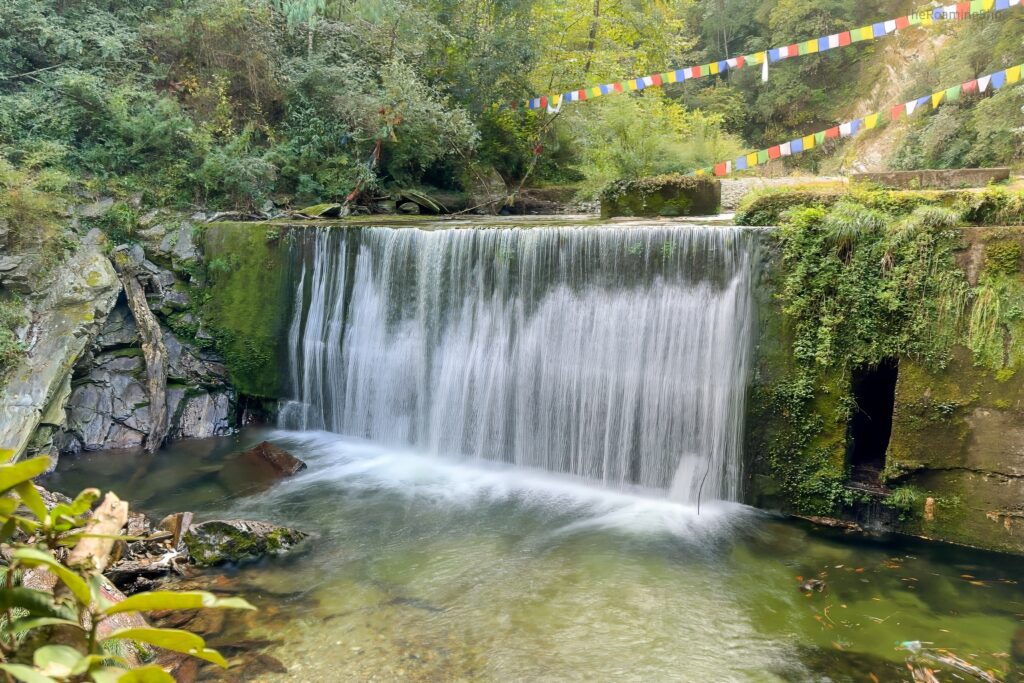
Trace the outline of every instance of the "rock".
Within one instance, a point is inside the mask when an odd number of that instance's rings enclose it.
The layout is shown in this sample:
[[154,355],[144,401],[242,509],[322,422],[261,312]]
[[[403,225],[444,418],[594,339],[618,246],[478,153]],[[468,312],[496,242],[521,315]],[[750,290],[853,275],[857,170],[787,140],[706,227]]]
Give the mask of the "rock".
[[[148,628],[149,624],[138,612],[124,612],[109,616],[100,623],[97,628],[97,634],[99,638],[106,638],[116,631],[133,628]],[[152,651],[147,645],[141,645],[137,648],[123,648],[119,654],[127,660],[130,666],[135,667],[141,666],[139,654],[151,655]],[[102,580],[101,585],[101,595],[113,605],[126,599],[125,595],[108,580]]]
[[171,534],[170,542],[171,548],[179,548],[182,541],[184,533],[191,527],[193,519],[193,513],[189,512],[181,512],[169,515],[164,518],[157,524],[157,528],[162,530]]
[[188,623],[187,630],[205,637],[209,637],[217,635],[223,631],[226,617],[225,611],[220,609],[201,609],[196,611],[194,616]]
[[398,211],[403,214],[416,215],[421,213],[421,209],[420,205],[414,202],[409,201],[401,203],[397,207]]
[[265,441],[241,454],[241,458],[251,463],[260,462],[267,463],[282,476],[291,476],[305,469],[307,465],[287,451],[269,442]]
[[177,228],[165,234],[159,245],[159,252],[170,257],[172,264],[177,268],[201,259],[193,238],[193,226],[191,222],[182,221]]
[[306,468],[306,464],[283,449],[265,441],[253,448],[226,461],[219,475],[220,482],[233,494],[251,493],[267,489],[282,478],[291,476]]
[[0,255],[0,286],[21,294],[30,294],[43,283],[35,276],[42,268],[41,258],[38,254],[29,253],[17,255]]
[[230,417],[231,395],[227,392],[219,392],[211,393],[203,391],[197,394],[187,395],[182,389],[173,388],[168,391],[168,406],[172,416],[170,436],[174,438],[206,438],[231,434],[233,429]]
[[20,454],[30,442],[44,414],[53,409],[76,364],[114,306],[120,287],[116,274],[103,251],[104,237],[97,231],[91,231],[77,250],[58,271],[56,280],[48,284],[45,297],[35,305],[32,338],[26,354],[12,371],[5,391],[0,396],[0,442]]
[[90,218],[96,218],[104,215],[112,208],[115,202],[113,198],[109,197],[104,197],[92,203],[79,208],[78,213],[81,217]]
[[96,341],[97,345],[103,350],[129,346],[137,346],[140,342],[137,326],[122,297],[110,314],[101,329]]
[[303,216],[313,218],[332,217],[336,217],[340,215],[342,209],[342,205],[337,203],[325,203],[307,207],[296,212]]
[[73,501],[65,495],[58,492],[53,492],[34,484],[35,489],[39,492],[45,506],[48,511],[52,510],[56,505],[67,505]]
[[129,511],[128,523],[126,527],[127,536],[144,537],[149,535],[151,531],[151,522],[145,514],[139,512]]
[[192,525],[184,536],[184,542],[194,563],[199,566],[210,566],[226,563],[232,563],[285,553],[308,536],[303,532],[265,522],[234,520],[215,520]]

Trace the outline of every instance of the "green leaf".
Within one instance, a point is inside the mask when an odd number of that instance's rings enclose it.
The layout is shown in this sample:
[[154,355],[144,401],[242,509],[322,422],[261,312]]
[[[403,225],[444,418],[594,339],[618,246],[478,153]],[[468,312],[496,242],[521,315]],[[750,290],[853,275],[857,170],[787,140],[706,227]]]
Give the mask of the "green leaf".
[[0,664],[0,670],[5,671],[19,681],[26,683],[58,683],[55,679],[51,678],[28,666],[19,664]]
[[71,626],[83,631],[86,630],[76,621],[66,619],[50,617],[41,617],[37,618],[32,618],[20,619],[13,622],[9,630],[14,633],[20,633],[45,626],[60,625]]
[[64,605],[55,604],[53,595],[48,592],[22,587],[16,587],[0,591],[0,610],[6,610],[12,608],[19,608],[27,611],[29,616],[40,617],[52,617],[64,619],[74,619],[77,615],[74,610]]
[[71,674],[73,670],[83,657],[76,649],[66,645],[44,645],[33,652],[33,664],[45,674],[59,678],[64,678]]
[[32,548],[21,548],[14,551],[13,558],[26,566],[44,566],[53,573],[68,587],[79,602],[85,605],[90,604],[92,598],[89,587],[85,580],[75,572],[58,562],[48,553]]
[[180,610],[207,608],[244,609],[255,610],[253,606],[243,599],[239,598],[223,598],[219,599],[211,593],[201,591],[185,592],[163,591],[156,591],[145,593],[140,593],[127,598],[105,610],[104,613],[108,615],[131,611]]
[[5,517],[11,514],[17,507],[19,503],[18,499],[8,496],[0,498],[0,517]]
[[100,497],[101,493],[98,489],[92,488],[84,489],[70,504],[57,504],[51,511],[51,515],[55,518],[61,516],[75,518],[83,515],[91,509],[96,500]]
[[0,492],[6,492],[21,483],[30,480],[46,471],[49,467],[50,461],[46,455],[12,464],[0,465]]
[[90,676],[94,683],[117,683],[119,678],[125,673],[124,669],[109,667],[104,667],[90,672]]
[[25,481],[16,485],[13,489],[17,492],[25,506],[42,522],[47,518],[48,514],[45,504],[41,496],[31,481]]
[[205,641],[199,636],[187,631],[176,629],[142,628],[131,628],[117,631],[103,640],[126,639],[145,643],[166,649],[191,655],[217,664],[227,669],[227,663],[217,651],[205,647]]
[[117,683],[175,683],[175,679],[160,667],[155,665],[151,665],[123,673],[117,680]]
[[17,520],[13,517],[9,517],[0,528],[0,542],[4,543],[8,542],[13,535],[17,527]]

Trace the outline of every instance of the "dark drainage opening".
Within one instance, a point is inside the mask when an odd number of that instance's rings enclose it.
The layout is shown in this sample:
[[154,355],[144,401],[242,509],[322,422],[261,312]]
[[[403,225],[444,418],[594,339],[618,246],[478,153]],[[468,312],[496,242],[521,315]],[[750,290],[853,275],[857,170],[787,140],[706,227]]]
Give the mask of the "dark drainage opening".
[[852,482],[874,488],[881,488],[883,471],[886,463],[886,453],[891,437],[896,385],[898,377],[898,361],[894,358],[882,361],[878,366],[858,369],[852,375],[852,390],[855,403],[848,430],[849,459],[852,470]]

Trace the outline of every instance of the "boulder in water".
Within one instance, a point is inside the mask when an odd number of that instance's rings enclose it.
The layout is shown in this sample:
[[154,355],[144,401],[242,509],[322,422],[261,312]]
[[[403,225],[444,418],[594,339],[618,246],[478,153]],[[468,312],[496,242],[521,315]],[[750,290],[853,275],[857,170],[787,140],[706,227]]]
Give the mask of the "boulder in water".
[[292,476],[306,468],[306,464],[287,451],[266,441],[226,461],[219,475],[220,482],[231,492],[235,494],[251,493],[267,489],[280,479]]
[[241,459],[268,464],[282,476],[291,476],[305,469],[308,465],[287,451],[267,441],[264,441],[241,455]]
[[264,556],[283,554],[309,536],[305,532],[264,522],[237,520],[215,520],[192,525],[185,534],[183,539],[193,562],[200,567],[256,559]]

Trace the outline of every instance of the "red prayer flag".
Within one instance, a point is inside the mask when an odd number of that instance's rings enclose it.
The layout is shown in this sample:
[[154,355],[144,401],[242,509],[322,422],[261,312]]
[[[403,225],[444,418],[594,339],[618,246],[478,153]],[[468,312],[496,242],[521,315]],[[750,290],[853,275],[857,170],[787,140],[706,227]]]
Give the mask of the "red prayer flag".
[[851,35],[849,31],[846,31],[839,34],[839,46],[847,46],[851,44]]
[[718,164],[714,168],[714,174],[717,176],[724,176],[726,173],[726,164],[723,162]]
[[614,91],[618,93],[622,93],[623,91],[623,87],[621,83],[617,82],[613,84]]
[[787,49],[788,56],[793,57],[798,56],[799,52],[799,48],[797,44],[789,45]]
[[897,30],[901,30],[909,27],[910,23],[909,17],[903,16],[905,17],[900,17],[896,19],[896,26]]
[[548,106],[548,99],[545,95],[540,98],[540,108],[545,110]]
[[652,80],[652,81],[655,86],[662,86],[663,82],[660,74],[655,74],[651,76]]
[[745,65],[745,57],[743,56],[739,56],[736,58],[736,62],[737,68],[743,68]]
[[781,151],[780,146],[777,145],[768,149],[768,154],[769,158],[773,160],[781,157]]
[[829,139],[838,139],[840,136],[840,128],[837,126],[826,130],[825,137]]
[[700,66],[696,66],[692,68],[693,74],[693,78],[697,78],[701,77],[701,68]]
[[961,2],[957,4],[956,15],[957,13],[956,19],[964,19],[970,16],[971,2]]
[[978,89],[978,82],[976,78],[963,84],[962,87],[962,92],[965,94],[976,93]]
[[896,105],[891,108],[891,119],[895,121],[901,117],[905,111],[905,107],[904,103],[899,105]]

